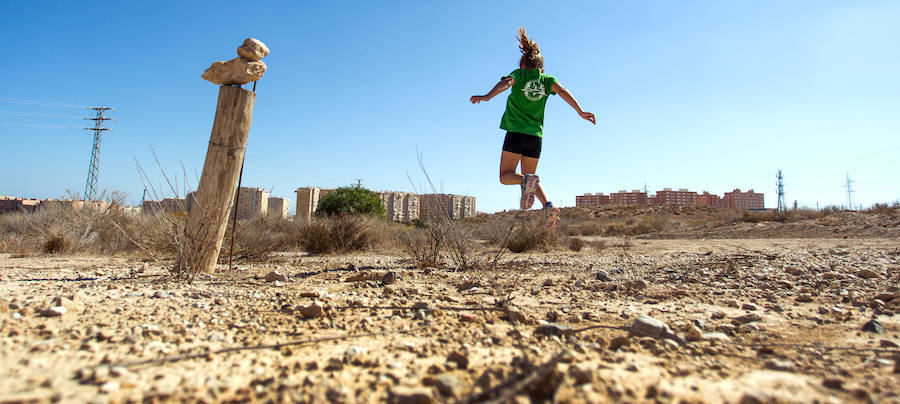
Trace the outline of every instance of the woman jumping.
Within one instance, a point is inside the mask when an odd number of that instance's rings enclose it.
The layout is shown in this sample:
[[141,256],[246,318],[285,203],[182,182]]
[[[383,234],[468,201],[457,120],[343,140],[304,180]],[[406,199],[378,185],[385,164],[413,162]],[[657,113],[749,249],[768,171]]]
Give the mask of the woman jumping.
[[[500,165],[500,183],[507,185],[521,185],[520,209],[527,210],[533,206],[535,195],[542,202],[547,218],[547,228],[553,228],[559,223],[559,208],[553,206],[546,196],[538,178],[535,174],[541,151],[544,112],[547,99],[552,94],[559,94],[582,118],[596,124],[596,119],[593,113],[583,111],[578,103],[567,89],[562,86],[555,77],[544,74],[543,59],[537,43],[527,37],[524,29],[519,27],[517,37],[522,55],[519,64],[519,68],[501,79],[487,94],[471,96],[470,100],[473,104],[488,100],[512,87],[499,128],[507,131],[502,150]],[[515,171],[521,160],[521,174]]]

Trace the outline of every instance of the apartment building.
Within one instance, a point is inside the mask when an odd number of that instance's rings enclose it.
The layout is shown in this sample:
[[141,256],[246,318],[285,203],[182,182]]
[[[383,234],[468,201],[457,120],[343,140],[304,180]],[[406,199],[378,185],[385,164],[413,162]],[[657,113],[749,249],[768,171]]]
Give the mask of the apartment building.
[[400,221],[402,216],[402,209],[403,201],[402,203],[403,193],[399,192],[379,192],[378,195],[381,202],[385,209],[385,215],[388,220]]
[[649,199],[647,193],[639,190],[625,191],[627,190],[621,190],[617,192],[609,195],[611,204],[632,205],[649,205]]
[[664,188],[663,190],[657,191],[655,197],[650,204],[664,205],[694,206],[698,204],[698,200],[697,193],[686,189],[673,190],[670,188]]
[[0,214],[21,212],[32,213],[37,210],[42,201],[39,200],[5,196],[0,195]]
[[[385,209],[387,219],[396,221],[407,222],[415,219],[440,216],[441,208],[450,219],[457,219],[471,217],[476,215],[475,197],[444,194],[430,194],[420,195],[413,193],[389,191],[377,192],[378,197]],[[321,198],[334,190],[315,187],[301,187],[296,190],[297,198],[297,206],[295,220],[308,221],[315,213]]]
[[449,219],[456,220],[475,216],[476,212],[475,198],[471,196],[466,196],[446,194],[424,194],[420,196],[420,218],[424,220],[432,220]]
[[385,209],[387,219],[390,220],[406,222],[420,218],[420,202],[419,195],[403,192],[384,191],[378,193],[379,197]]
[[753,191],[741,192],[739,188],[731,192],[726,192],[723,197],[705,191],[701,194],[683,188],[676,190],[665,188],[663,190],[657,191],[655,195],[648,196],[646,192],[635,190],[629,191],[621,190],[607,196],[601,193],[595,194],[588,193],[576,196],[576,207],[589,207],[610,204],[635,205],[667,205],[690,206],[708,206],[738,209],[764,209],[764,195]]
[[161,212],[187,214],[188,210],[188,205],[187,198],[166,198],[162,200],[145,200],[142,205],[142,212],[148,214]]
[[268,199],[267,215],[272,216],[276,216],[280,218],[287,218],[289,215],[289,201],[287,198],[277,197],[271,197],[271,195]]
[[71,200],[73,199],[46,199],[41,201],[35,208],[35,211],[51,208],[89,209],[98,210],[106,210],[110,208],[110,203],[103,201]]
[[705,191],[701,194],[697,194],[697,206],[704,206],[721,207],[721,197],[717,195],[708,193],[709,192]]
[[295,190],[296,196],[296,205],[295,220],[299,220],[308,221],[314,213],[318,205],[318,202],[321,195],[321,189],[316,187],[302,187]]
[[740,189],[736,189],[731,192],[727,192],[723,195],[722,202],[722,207],[737,209],[764,209],[764,195],[761,193],[755,193],[753,188],[746,192],[741,192]]
[[250,219],[259,216],[265,216],[268,211],[269,192],[264,189],[258,188],[240,187],[238,191],[239,192],[237,208],[232,210],[232,215],[237,214],[237,220],[243,220]]
[[[401,221],[408,222],[420,218],[420,196],[416,194],[408,193],[403,197],[402,216]],[[473,205],[474,207],[474,200]]]
[[594,207],[598,206],[610,204],[610,196],[601,193],[595,194],[588,193],[576,196],[576,207]]

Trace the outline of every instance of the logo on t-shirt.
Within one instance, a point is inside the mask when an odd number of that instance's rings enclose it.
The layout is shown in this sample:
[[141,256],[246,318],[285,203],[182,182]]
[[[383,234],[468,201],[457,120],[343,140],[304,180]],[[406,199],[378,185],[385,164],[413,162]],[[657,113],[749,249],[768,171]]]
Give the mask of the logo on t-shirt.
[[537,101],[546,96],[546,94],[544,86],[539,79],[534,79],[527,82],[522,90],[522,91],[526,98],[532,101]]

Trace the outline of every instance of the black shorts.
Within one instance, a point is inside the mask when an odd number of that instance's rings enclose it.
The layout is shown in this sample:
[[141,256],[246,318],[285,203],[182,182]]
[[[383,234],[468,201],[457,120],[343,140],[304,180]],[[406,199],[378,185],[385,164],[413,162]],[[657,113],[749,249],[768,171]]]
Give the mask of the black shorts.
[[542,143],[542,138],[538,136],[515,132],[507,132],[504,142],[502,150],[532,158],[539,158],[541,153]]

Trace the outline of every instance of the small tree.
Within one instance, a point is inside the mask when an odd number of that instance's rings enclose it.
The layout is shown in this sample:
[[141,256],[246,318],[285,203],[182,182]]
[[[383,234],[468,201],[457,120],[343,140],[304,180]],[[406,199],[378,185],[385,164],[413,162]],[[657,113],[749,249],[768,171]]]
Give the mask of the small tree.
[[326,216],[348,214],[359,214],[370,215],[382,218],[385,218],[385,209],[376,193],[360,187],[341,187],[321,198],[316,212],[317,214]]

